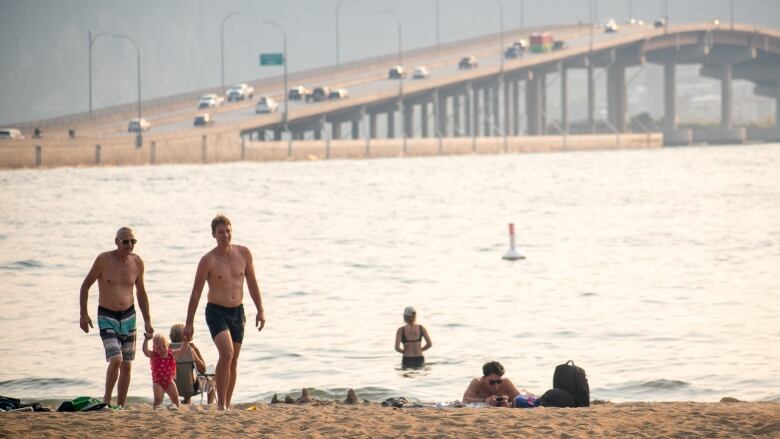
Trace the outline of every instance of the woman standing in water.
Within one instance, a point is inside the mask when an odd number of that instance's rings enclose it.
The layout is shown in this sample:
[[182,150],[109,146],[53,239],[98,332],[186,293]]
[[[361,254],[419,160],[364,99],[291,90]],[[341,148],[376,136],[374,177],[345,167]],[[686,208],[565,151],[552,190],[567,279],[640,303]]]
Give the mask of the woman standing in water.
[[[395,348],[396,351],[403,354],[402,361],[402,368],[405,369],[409,368],[416,369],[424,367],[425,361],[422,352],[432,347],[432,343],[426,329],[421,325],[415,324],[416,316],[416,310],[410,306],[405,308],[403,316],[404,317],[405,325],[399,328],[396,333]],[[424,338],[425,346],[421,343]]]

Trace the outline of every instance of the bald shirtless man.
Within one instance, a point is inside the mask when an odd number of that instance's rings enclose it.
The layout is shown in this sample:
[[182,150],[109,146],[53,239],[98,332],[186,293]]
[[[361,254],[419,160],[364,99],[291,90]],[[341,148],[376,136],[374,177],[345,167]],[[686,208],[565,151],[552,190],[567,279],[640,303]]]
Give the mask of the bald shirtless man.
[[223,215],[218,215],[211,222],[212,236],[216,239],[217,246],[202,257],[198,265],[187,313],[184,335],[187,340],[192,339],[194,318],[205,282],[208,282],[208,301],[205,312],[206,321],[219,356],[215,373],[218,409],[224,410],[229,408],[237,376],[237,364],[244,334],[245,316],[242,303],[244,280],[257,310],[255,326],[261,331],[265,324],[264,312],[259,287],[256,279],[251,251],[246,247],[232,244],[232,226],[230,220]]
[[124,226],[117,231],[115,238],[116,250],[101,253],[95,260],[80,289],[80,327],[86,334],[93,326],[87,307],[89,289],[97,279],[99,288],[98,309],[97,315],[100,333],[108,363],[103,401],[110,404],[114,386],[118,382],[118,391],[117,404],[123,407],[125,403],[131,376],[131,368],[135,353],[136,329],[136,315],[134,306],[133,287],[135,286],[138,301],[144,321],[146,333],[153,334],[149,308],[149,303],[143,280],[144,266],[142,259],[132,251],[136,242],[132,229]]

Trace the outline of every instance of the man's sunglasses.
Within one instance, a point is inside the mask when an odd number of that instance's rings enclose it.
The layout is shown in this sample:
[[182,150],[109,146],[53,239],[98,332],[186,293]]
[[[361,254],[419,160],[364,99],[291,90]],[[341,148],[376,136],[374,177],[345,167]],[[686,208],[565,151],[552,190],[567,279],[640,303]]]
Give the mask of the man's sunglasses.
[[131,242],[134,246],[137,242],[137,240],[136,239],[124,239],[120,242],[124,245],[131,244]]
[[503,380],[501,379],[498,379],[494,380],[490,380],[487,382],[491,385],[498,385],[502,384]]

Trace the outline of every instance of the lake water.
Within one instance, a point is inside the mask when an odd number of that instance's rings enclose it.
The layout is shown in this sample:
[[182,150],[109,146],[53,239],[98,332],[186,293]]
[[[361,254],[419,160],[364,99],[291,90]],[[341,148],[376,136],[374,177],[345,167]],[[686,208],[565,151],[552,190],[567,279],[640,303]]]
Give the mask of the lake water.
[[[501,360],[515,384],[539,395],[552,386],[553,367],[571,359],[588,371],[592,398],[616,401],[717,400],[726,395],[748,400],[780,400],[780,144],[750,146],[430,158],[0,171],[0,359],[0,394],[34,398],[69,398],[84,394],[101,395],[106,364],[98,333],[83,334],[78,327],[79,286],[98,252],[112,249],[115,230],[124,224],[135,228],[156,330],[167,333],[171,324],[184,320],[198,258],[215,245],[208,226],[215,213],[226,213],[233,221],[234,241],[252,248],[268,321],[262,334],[247,328],[234,402],[249,402],[311,386],[320,397],[343,398],[347,388],[355,388],[360,396],[377,401],[396,394],[428,401],[459,400],[470,378],[480,375],[483,362]],[[433,340],[426,371],[406,375],[400,369],[400,355],[393,350],[394,335],[407,305],[414,305]],[[139,345],[130,396],[151,399],[150,372]],[[203,315],[205,293],[197,313],[195,338],[209,363],[217,361]],[[500,259],[508,248],[507,223],[516,223],[518,248],[527,259],[511,263]],[[97,287],[90,291],[90,313],[96,322]],[[247,293],[248,322],[255,318]]]

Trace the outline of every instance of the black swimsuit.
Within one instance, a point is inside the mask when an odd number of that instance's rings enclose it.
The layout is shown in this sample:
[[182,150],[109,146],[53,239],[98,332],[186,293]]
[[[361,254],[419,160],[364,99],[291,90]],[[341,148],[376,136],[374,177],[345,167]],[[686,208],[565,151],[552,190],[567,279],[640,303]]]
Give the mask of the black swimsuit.
[[[424,367],[425,361],[424,356],[419,356],[412,357],[402,356],[402,368],[405,369],[410,368],[415,369]],[[404,328],[401,328],[401,340],[404,344],[412,342],[421,342],[423,338],[423,329],[420,324],[420,329],[419,338],[415,340],[410,340],[406,338],[406,334]]]

